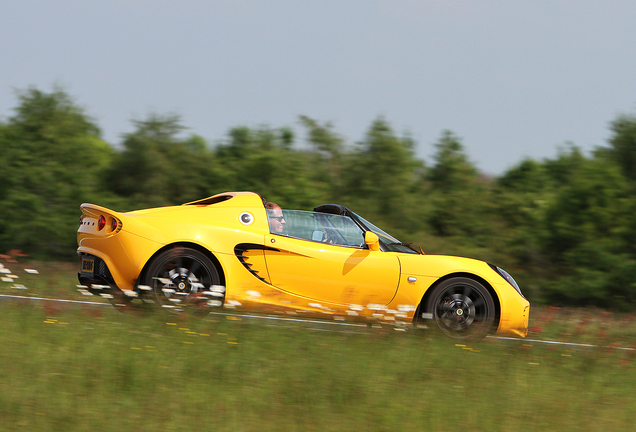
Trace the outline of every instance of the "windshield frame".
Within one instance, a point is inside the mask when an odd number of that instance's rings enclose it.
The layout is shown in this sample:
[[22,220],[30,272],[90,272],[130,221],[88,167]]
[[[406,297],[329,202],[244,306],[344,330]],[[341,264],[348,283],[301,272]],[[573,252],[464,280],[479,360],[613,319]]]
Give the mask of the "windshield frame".
[[366,231],[370,231],[378,235],[382,250],[385,251],[397,252],[413,254],[424,254],[420,247],[411,243],[403,243],[391,235],[355,213],[351,212],[355,221]]

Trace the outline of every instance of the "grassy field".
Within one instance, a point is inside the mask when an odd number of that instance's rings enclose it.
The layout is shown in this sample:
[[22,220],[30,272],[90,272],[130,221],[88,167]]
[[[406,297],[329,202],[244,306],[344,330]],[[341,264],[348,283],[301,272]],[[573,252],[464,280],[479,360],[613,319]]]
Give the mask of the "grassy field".
[[[632,430],[635,405],[636,363],[634,351],[606,347],[629,347],[635,341],[636,325],[632,316],[609,314],[596,310],[568,310],[538,307],[532,312],[530,338],[575,341],[604,347],[559,346],[520,340],[490,340],[462,343],[437,336],[425,330],[399,332],[392,328],[350,329],[340,332],[319,331],[302,324],[272,326],[235,316],[214,315],[204,320],[179,321],[157,314],[140,316],[116,313],[111,307],[80,305],[60,306],[50,302],[23,301],[0,301],[0,430],[52,431],[101,430],[321,431],[468,430],[483,431]],[[18,279],[0,284],[0,293],[45,297],[82,298],[75,292],[74,267],[5,264]],[[38,267],[38,275],[25,272],[23,268]]]

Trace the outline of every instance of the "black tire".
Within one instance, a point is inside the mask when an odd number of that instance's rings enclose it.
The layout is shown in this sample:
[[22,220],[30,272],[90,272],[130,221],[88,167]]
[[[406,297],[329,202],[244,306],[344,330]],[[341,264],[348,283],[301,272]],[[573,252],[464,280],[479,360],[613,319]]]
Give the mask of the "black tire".
[[496,313],[494,300],[489,291],[480,283],[470,278],[456,277],[444,281],[435,287],[428,300],[425,311],[430,313],[437,326],[444,334],[457,339],[480,339],[485,337],[493,328]]
[[163,251],[153,259],[144,275],[143,284],[151,288],[158,304],[168,311],[175,313],[185,313],[199,315],[207,315],[212,307],[222,307],[224,299],[224,289],[219,289],[220,280],[219,273],[216,267],[206,255],[194,249],[183,247],[179,247]]

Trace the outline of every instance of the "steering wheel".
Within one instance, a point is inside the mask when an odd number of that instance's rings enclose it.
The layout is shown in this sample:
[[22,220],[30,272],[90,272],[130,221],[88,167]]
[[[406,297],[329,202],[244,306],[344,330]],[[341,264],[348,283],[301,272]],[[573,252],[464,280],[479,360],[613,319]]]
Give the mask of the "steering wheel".
[[329,228],[325,229],[325,238],[323,239],[323,243],[334,244],[336,244],[337,238],[336,234],[333,229],[327,229]]

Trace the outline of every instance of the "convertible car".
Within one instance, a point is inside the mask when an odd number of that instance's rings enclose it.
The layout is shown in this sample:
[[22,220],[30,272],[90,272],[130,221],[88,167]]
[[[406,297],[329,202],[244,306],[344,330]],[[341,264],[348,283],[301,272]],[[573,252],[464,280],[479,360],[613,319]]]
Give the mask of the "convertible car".
[[479,338],[491,333],[524,337],[527,332],[529,305],[512,276],[494,265],[468,258],[425,254],[418,246],[401,242],[344,206],[333,204],[320,205],[312,211],[287,210],[266,202],[260,195],[250,192],[229,192],[181,205],[119,213],[94,204],[81,204],[82,216],[77,234],[80,263],[79,279],[84,291],[106,297],[118,308],[138,308],[158,306],[175,313],[205,314],[215,308],[238,309],[335,320],[436,328],[455,338]]

